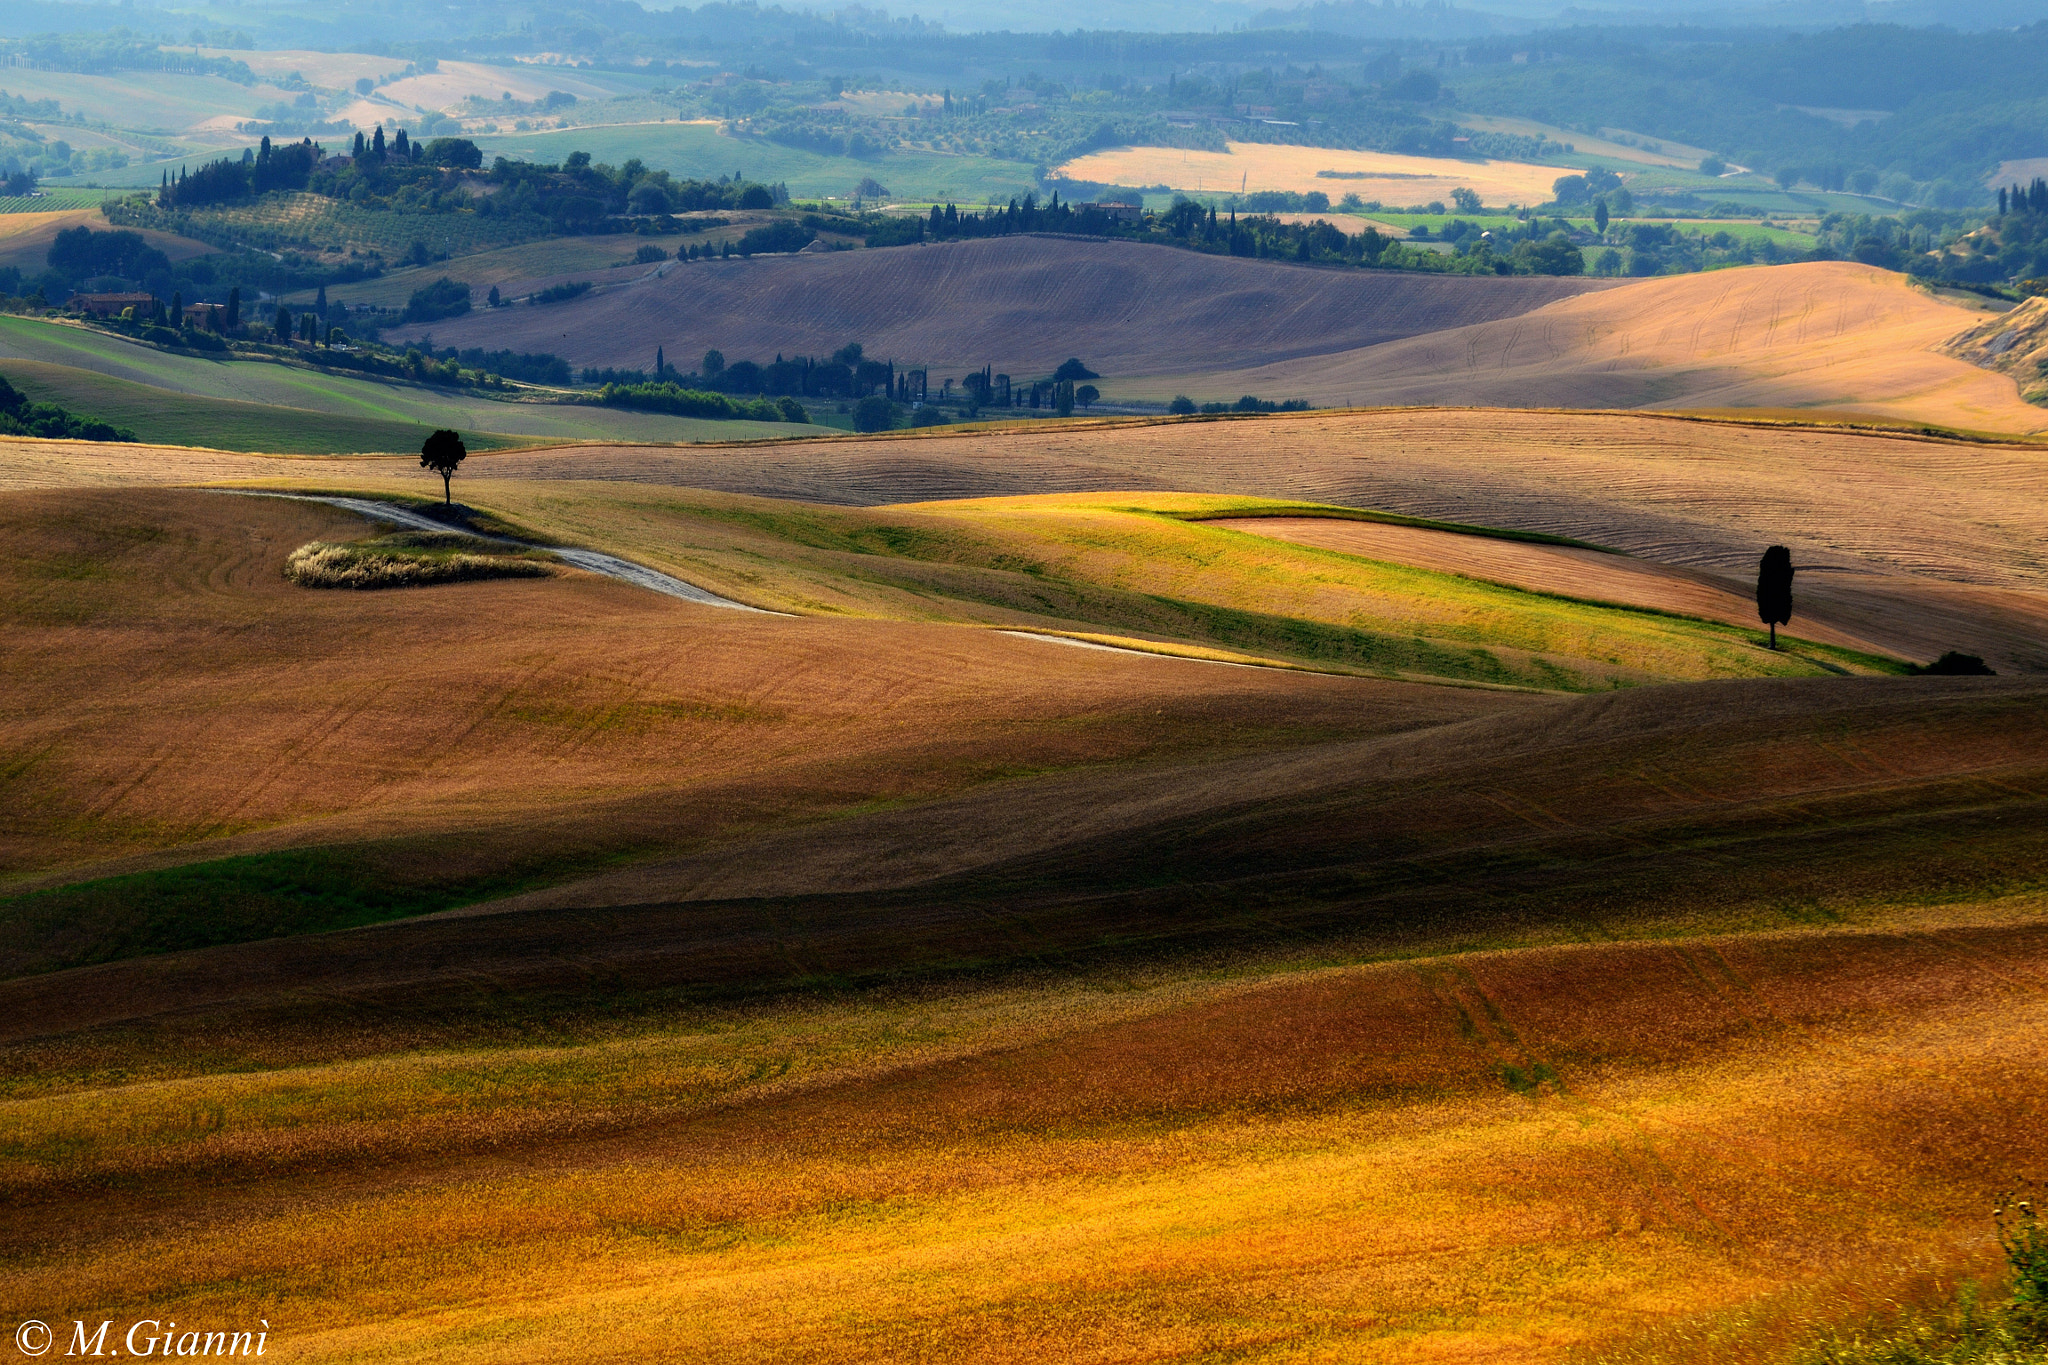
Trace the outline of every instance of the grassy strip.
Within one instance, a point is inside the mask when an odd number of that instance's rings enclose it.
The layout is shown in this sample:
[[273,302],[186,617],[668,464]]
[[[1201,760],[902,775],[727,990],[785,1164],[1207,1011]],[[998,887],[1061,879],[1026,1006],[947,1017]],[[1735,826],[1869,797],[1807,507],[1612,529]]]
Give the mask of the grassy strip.
[[1624,553],[1608,547],[1548,533],[1440,521],[1389,512],[1312,503],[1289,503],[1258,500],[1195,511],[1156,512],[1138,507],[1116,509],[1136,514],[1155,515],[1175,520],[1198,522],[1226,519],[1301,517],[1369,522],[1526,543],[1550,545],[1614,554]]

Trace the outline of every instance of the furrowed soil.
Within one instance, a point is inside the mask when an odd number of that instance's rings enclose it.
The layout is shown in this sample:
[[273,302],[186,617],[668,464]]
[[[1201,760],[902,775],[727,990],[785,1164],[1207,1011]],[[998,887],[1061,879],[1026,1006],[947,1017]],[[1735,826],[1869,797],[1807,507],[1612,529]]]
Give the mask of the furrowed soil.
[[[1465,405],[1714,410],[1768,409],[1847,413],[2007,434],[2048,432],[2048,412],[2022,401],[2013,379],[1938,352],[1944,342],[1984,321],[1984,314],[1917,290],[1902,276],[1847,262],[1722,271],[1652,280],[1556,303],[1507,319],[1454,328],[1320,359],[1278,362],[1201,376],[1197,397],[1307,397],[1327,405]],[[1197,381],[1169,375],[1151,383],[1112,387],[1112,392],[1165,397]]]
[[1019,377],[1046,375],[1072,355],[1107,375],[1159,374],[1175,368],[1226,369],[1332,352],[1518,314],[1562,298],[1610,287],[1598,281],[1534,278],[1484,279],[1306,268],[1156,247],[1029,235],[886,249],[694,262],[569,303],[468,315],[390,334],[395,338],[432,330],[437,345],[555,353],[578,365],[647,368],[658,345],[686,367],[714,347],[728,358],[767,362],[777,353],[827,354],[857,340],[871,355],[963,373],[987,365]]

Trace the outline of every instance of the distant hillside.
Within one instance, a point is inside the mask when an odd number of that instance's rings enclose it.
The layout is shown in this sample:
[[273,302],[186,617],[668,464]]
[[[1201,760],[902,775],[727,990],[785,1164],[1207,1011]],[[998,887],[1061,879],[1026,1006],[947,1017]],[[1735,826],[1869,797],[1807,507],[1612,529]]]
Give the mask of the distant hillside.
[[1522,316],[1411,338],[1346,354],[1206,376],[1208,396],[1245,392],[1331,404],[1694,409],[1776,408],[1837,410],[1972,429],[2022,434],[2048,430],[2048,411],[2022,402],[2013,380],[1939,353],[1937,346],[1983,321],[1984,314],[1916,289],[1901,275],[1851,263],[1815,263],[1651,279],[1597,295],[1567,299]]
[[1457,277],[1317,269],[1130,244],[1019,236],[853,252],[695,262],[566,304],[479,312],[430,325],[437,344],[553,352],[577,365],[646,367],[660,345],[673,363],[689,366],[711,347],[731,358],[768,359],[778,352],[825,353],[853,340],[870,354],[956,373],[986,365],[1020,376],[1047,373],[1069,356],[1079,356],[1106,376],[1214,371],[1339,352],[1434,331],[1513,317],[1561,299],[1612,286],[1591,280],[1541,277]]

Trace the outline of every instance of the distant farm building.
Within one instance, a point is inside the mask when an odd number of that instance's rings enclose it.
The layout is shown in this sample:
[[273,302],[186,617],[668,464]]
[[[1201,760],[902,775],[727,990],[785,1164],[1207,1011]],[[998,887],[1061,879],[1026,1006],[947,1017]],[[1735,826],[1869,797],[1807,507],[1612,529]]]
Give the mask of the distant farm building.
[[98,294],[75,294],[69,301],[69,307],[76,311],[102,316],[118,316],[128,308],[155,313],[157,298],[151,293],[102,293]]

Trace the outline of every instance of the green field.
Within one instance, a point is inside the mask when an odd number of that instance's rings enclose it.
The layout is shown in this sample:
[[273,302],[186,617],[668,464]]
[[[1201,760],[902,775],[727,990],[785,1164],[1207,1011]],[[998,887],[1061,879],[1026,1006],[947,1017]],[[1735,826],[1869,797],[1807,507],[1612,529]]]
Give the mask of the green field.
[[660,123],[578,128],[540,133],[484,135],[475,139],[487,156],[557,164],[573,151],[588,151],[595,161],[616,166],[637,157],[647,165],[679,177],[712,179],[737,172],[750,181],[785,182],[797,197],[844,197],[864,176],[877,179],[898,197],[980,204],[991,195],[1004,199],[1034,190],[1036,182],[1031,166],[992,158],[903,151],[870,160],[824,156],[764,141],[723,136],[713,124]]
[[[142,442],[288,454],[326,454],[414,450],[432,428],[423,423],[337,415],[308,410],[172,392],[93,371],[32,361],[7,361],[3,372],[10,383],[35,401],[53,403],[134,431]],[[488,433],[465,433],[470,447],[486,448],[527,442]]]
[[[499,401],[471,395],[258,361],[228,361],[175,354],[88,329],[15,317],[0,318],[0,373],[12,373],[5,360],[25,360],[77,372],[61,380],[46,373],[43,383],[66,392],[65,407],[130,426],[146,438],[262,450],[415,448],[423,431],[442,426],[529,440],[617,440],[657,442],[788,437],[817,433],[814,427],[776,423],[720,422],[602,408]],[[135,406],[144,399],[137,388],[164,394],[164,413],[154,416]],[[187,399],[228,400],[228,409],[187,403]],[[279,410],[272,418],[250,409]],[[120,381],[101,388],[99,379]]]

